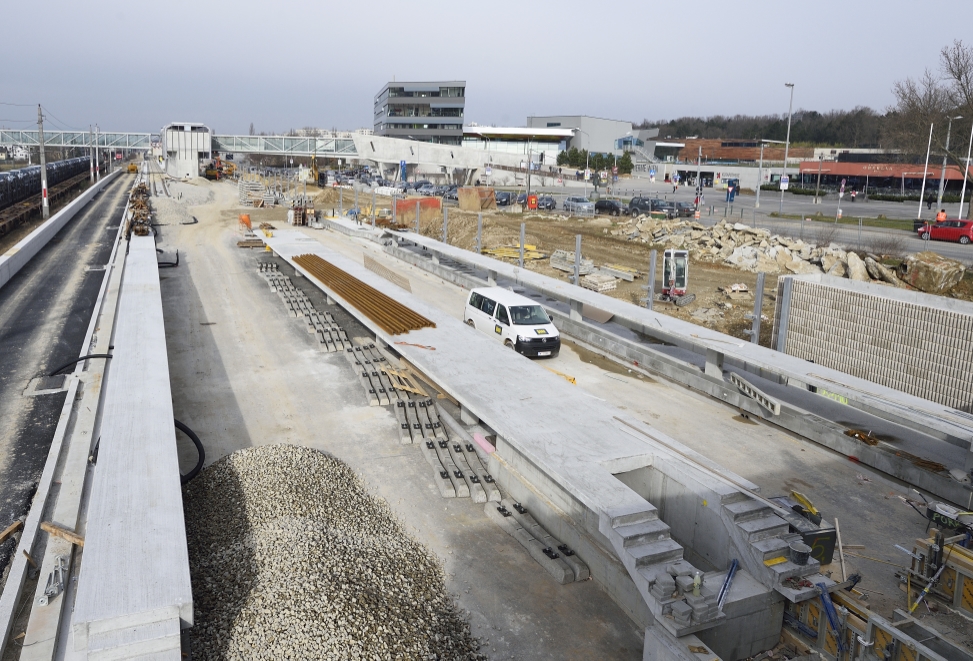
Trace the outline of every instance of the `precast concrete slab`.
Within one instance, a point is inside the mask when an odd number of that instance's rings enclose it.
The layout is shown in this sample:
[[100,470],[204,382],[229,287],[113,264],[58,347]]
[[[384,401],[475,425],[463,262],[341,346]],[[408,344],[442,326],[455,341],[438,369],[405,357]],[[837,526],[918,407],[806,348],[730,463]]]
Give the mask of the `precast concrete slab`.
[[[477,418],[497,433],[496,451],[490,456],[490,469],[500,482],[522,480],[540,494],[540,504],[566,518],[584,543],[570,542],[613,597],[633,590],[616,582],[622,580],[635,587],[649,609],[644,624],[656,622],[674,636],[682,636],[720,625],[726,618],[714,608],[697,608],[689,617],[671,618],[673,604],[685,604],[685,594],[671,590],[654,595],[652,588],[690,545],[690,555],[711,566],[700,568],[700,574],[725,569],[730,557],[743,558],[741,572],[750,573],[769,595],[787,575],[814,573],[816,562],[802,569],[784,561],[771,570],[763,565],[764,556],[749,547],[757,538],[726,512],[727,505],[756,496],[757,487],[667,436],[580,389],[400,288],[299,231],[282,230],[265,239],[267,245],[368,327],[380,341],[387,344],[457,400],[466,417]],[[437,326],[392,336],[303,268],[295,258],[302,255],[315,255],[434,322]],[[646,499],[657,476],[672,475],[670,490],[654,491],[676,517],[681,512],[710,511],[698,528],[689,521],[679,523],[680,536],[668,532],[675,523],[660,516],[659,504]],[[648,471],[632,483],[646,485],[643,494],[615,475]],[[763,507],[768,521],[764,535],[779,533],[771,508]],[[561,539],[567,538],[554,525],[542,520],[541,524]],[[692,564],[682,560],[683,574],[697,571]],[[648,533],[642,524],[655,521]],[[710,590],[716,579],[705,579]]]
[[192,596],[163,317],[160,286],[154,236],[133,236],[130,241],[117,312],[112,363],[106,389],[97,463],[93,475],[87,516],[85,549],[71,629],[76,651],[96,653],[110,659],[114,647],[126,658],[140,654],[157,654],[179,648],[178,635],[172,635],[172,623],[178,620],[183,628],[192,625]]
[[613,315],[616,322],[654,339],[686,349],[707,358],[707,367],[719,369],[719,362],[735,365],[769,380],[802,388],[810,386],[833,393],[851,405],[911,428],[935,435],[968,451],[973,443],[973,419],[967,414],[915,396],[723,334],[676,318],[665,315],[513,265],[446,244],[434,239],[413,233],[392,233],[399,241],[415,243],[430,252],[486,271],[494,279],[499,275],[558,300],[597,308]]

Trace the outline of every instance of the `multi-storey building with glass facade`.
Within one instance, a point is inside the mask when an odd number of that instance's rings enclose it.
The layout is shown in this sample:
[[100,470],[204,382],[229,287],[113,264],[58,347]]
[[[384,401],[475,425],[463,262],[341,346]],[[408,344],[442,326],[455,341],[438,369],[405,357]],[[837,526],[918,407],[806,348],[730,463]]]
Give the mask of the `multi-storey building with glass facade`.
[[376,135],[417,140],[441,144],[462,145],[465,98],[465,81],[440,81],[436,82],[388,82],[374,98],[374,131]]

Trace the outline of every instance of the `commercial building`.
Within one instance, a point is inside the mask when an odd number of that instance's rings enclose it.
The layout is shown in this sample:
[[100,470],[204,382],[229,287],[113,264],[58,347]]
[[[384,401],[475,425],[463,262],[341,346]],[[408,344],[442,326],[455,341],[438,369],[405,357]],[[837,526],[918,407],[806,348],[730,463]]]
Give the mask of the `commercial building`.
[[163,151],[166,159],[166,171],[169,175],[180,178],[186,177],[193,178],[199,176],[201,162],[212,159],[212,133],[206,125],[200,123],[184,122],[176,122],[163,127],[162,132]]
[[574,130],[567,128],[485,127],[474,124],[463,128],[463,146],[494,153],[515,154],[523,156],[525,162],[529,159],[534,168],[556,165],[559,152],[567,148],[569,142],[574,136]]
[[374,98],[374,134],[381,136],[402,138],[447,145],[461,145],[463,137],[463,122],[465,103],[465,81],[437,81],[431,82],[388,82]]
[[631,122],[576,115],[567,116],[548,116],[528,117],[527,124],[528,128],[572,128],[574,135],[567,145],[567,149],[574,148],[595,153],[621,155],[625,152],[631,152],[635,162],[656,162],[655,152],[658,129],[636,129]]

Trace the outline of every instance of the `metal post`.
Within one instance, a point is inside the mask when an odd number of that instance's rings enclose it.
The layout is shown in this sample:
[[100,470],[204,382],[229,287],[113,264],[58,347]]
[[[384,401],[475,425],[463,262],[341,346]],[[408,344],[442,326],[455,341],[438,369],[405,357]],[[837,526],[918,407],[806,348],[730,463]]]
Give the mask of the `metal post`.
[[94,158],[93,137],[93,133],[92,126],[89,125],[88,143],[89,151],[89,161],[90,179],[90,183],[93,184],[95,180],[94,167]]
[[[791,122],[793,101],[794,83],[785,83],[785,86],[789,87],[791,92],[790,97],[787,132],[785,144],[785,154],[782,172],[782,176],[786,176],[787,163],[789,152],[789,139],[791,127]],[[779,216],[782,216],[782,209],[784,193],[784,189],[781,189],[779,212]]]
[[698,147],[697,169],[697,173],[696,184],[698,190],[698,194],[702,199],[702,194],[703,188],[701,178],[701,146]]
[[100,181],[100,160],[99,145],[100,131],[98,126],[96,124],[95,129],[95,161],[96,181]]
[[573,284],[580,287],[581,248],[582,235],[578,234],[576,238]]
[[937,202],[937,210],[942,208],[942,200],[944,192],[945,180],[945,172],[947,164],[947,160],[951,130],[951,124],[954,119],[962,119],[962,115],[955,117],[950,117],[949,120],[947,133],[941,170]]
[[420,232],[420,200],[416,199],[415,216],[415,231],[418,235]]
[[359,197],[358,193],[359,193],[357,186],[353,185],[354,193],[354,208],[356,209],[356,213],[360,216]]
[[38,103],[38,132],[39,160],[41,175],[42,199],[42,217],[46,220],[49,216],[48,189],[46,167],[46,160],[43,127],[43,117],[41,105]]
[[519,261],[519,267],[524,269],[524,262],[525,228],[526,224],[521,222],[520,231]]
[[371,226],[374,228],[376,224],[376,206],[375,191],[373,188],[372,192],[371,207]]
[[[928,165],[931,147],[931,141],[934,123],[931,123],[927,147],[927,151],[923,175],[923,179],[922,184],[919,203],[919,208],[917,220],[921,220],[921,214],[925,187],[928,170]],[[903,182],[904,180],[904,174],[903,176]]]
[[655,282],[657,262],[657,250],[651,250],[650,254],[649,271],[648,278],[646,304],[647,309],[652,310],[654,301],[655,289]]
[[442,239],[442,243],[448,243],[448,232],[447,234],[448,226],[448,208],[444,204],[443,209],[443,216]]
[[820,204],[819,194],[820,186],[820,181],[822,172],[823,158],[823,154],[819,156],[819,167],[817,175],[817,180],[815,196],[814,200],[816,204]]
[[762,168],[764,151],[765,143],[761,141],[760,151],[760,155],[758,169],[758,179],[756,192],[755,209],[760,207],[760,195],[762,184]]
[[392,199],[392,225],[393,229],[397,228],[397,196],[395,192],[393,192]]
[[482,213],[478,213],[477,227],[476,242],[476,253],[481,255],[482,251]]
[[859,252],[861,249],[861,240],[862,226],[863,222],[862,217],[859,218],[858,239],[858,246]]
[[344,217],[343,204],[343,188],[339,184],[339,217]]
[[963,176],[963,183],[958,218],[963,218],[963,206],[965,199],[966,184],[969,173],[971,154],[973,151],[973,126],[971,126],[971,133],[966,162],[966,167]]
[[763,294],[765,277],[765,273],[759,272],[757,276],[753,316],[751,331],[751,342],[759,345],[760,330],[761,322]]

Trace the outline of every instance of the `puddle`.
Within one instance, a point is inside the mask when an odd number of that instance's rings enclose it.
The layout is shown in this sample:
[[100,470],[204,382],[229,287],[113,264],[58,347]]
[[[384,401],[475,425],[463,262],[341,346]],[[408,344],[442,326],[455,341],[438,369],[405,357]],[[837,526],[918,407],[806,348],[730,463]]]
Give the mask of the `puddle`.
[[608,372],[626,376],[648,383],[657,383],[656,379],[634,371],[630,371],[627,367],[611,359],[582,347],[573,342],[566,340],[562,335],[562,345],[567,345],[576,353],[583,362],[594,365]]

